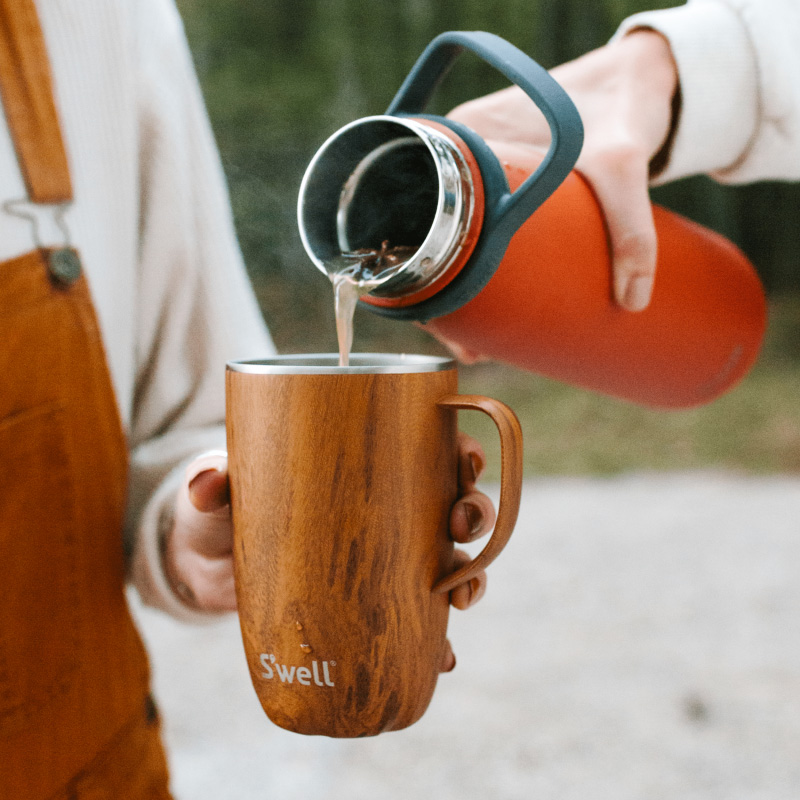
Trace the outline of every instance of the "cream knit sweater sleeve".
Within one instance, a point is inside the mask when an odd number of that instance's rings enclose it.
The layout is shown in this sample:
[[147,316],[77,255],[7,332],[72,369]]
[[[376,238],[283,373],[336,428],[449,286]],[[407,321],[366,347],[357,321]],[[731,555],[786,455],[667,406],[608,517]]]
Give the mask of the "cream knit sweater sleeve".
[[692,0],[676,8],[636,14],[623,22],[617,37],[637,27],[653,28],[663,34],[670,42],[679,70],[683,107],[669,164],[657,181],[662,183],[693,174],[707,173],[720,182],[741,183],[764,179],[800,180],[800,0]]
[[224,178],[180,20],[172,4],[161,0],[138,0],[138,40],[137,95],[139,130],[140,218],[136,317],[137,345],[135,387],[131,416],[132,470],[130,511],[128,523],[133,581],[144,600],[185,619],[200,619],[174,596],[162,573],[160,541],[171,523],[174,500],[188,460],[210,448],[224,448],[224,368],[227,359],[264,357],[274,351],[246,277],[235,236]]

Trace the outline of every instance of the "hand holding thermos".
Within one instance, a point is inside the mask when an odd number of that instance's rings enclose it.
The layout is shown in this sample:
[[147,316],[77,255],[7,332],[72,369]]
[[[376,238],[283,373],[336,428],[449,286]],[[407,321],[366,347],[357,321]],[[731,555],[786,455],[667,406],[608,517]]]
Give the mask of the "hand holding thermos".
[[[759,278],[745,256],[725,238],[664,208],[652,207],[658,254],[649,306],[636,314],[625,310],[614,299],[615,291],[628,306],[642,308],[650,293],[649,274],[627,274],[620,267],[622,242],[613,239],[618,275],[614,282],[608,231],[615,219],[607,220],[591,186],[575,167],[583,142],[582,120],[569,96],[543,68],[509,43],[492,34],[453,32],[439,35],[424,52],[384,115],[359,119],[332,135],[311,161],[301,186],[297,215],[307,253],[319,267],[338,252],[380,248],[382,242],[417,249],[402,271],[360,301],[379,314],[427,323],[430,331],[459,350],[501,361],[579,386],[654,407],[683,408],[708,402],[734,386],[755,362],[765,329],[766,303]],[[535,140],[482,139],[480,130],[496,136],[496,127],[481,118],[480,108],[493,109],[491,101],[455,114],[455,120],[422,113],[440,78],[463,50],[471,50],[508,77],[542,112],[549,130]]]

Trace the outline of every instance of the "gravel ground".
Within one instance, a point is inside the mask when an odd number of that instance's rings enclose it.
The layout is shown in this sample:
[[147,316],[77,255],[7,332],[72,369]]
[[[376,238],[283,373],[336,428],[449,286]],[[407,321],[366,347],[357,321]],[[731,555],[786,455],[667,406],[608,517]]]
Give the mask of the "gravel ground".
[[473,800],[798,800],[800,787],[800,479],[757,479],[717,474],[635,475],[618,479],[551,479],[526,482],[520,521],[509,546],[490,571],[490,591],[476,609],[451,615],[450,636],[459,659],[455,672],[442,676],[431,706],[422,720],[408,730],[357,741],[304,737],[277,729],[264,716],[250,686],[235,618],[203,627],[186,627],[149,610],[137,611],[152,653],[156,690],[164,714],[176,796],[182,800],[261,800],[265,798],[331,800]]

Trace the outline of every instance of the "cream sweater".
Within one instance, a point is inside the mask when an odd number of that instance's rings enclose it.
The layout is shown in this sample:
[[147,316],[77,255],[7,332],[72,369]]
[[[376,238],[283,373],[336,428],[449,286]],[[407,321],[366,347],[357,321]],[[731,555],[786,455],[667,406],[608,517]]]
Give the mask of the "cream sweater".
[[[159,522],[168,517],[186,460],[210,448],[224,448],[224,367],[228,359],[264,357],[274,351],[245,274],[235,237],[224,179],[180,21],[171,0],[39,0],[38,6],[54,77],[56,98],[73,179],[74,203],[65,216],[73,243],[80,252],[96,306],[118,402],[131,449],[132,469],[126,540],[131,556],[133,581],[146,601],[185,618],[197,617],[172,594],[162,574],[158,547]],[[0,203],[27,196],[4,118],[0,130]],[[35,246],[31,223],[0,210],[0,262],[30,250]],[[43,245],[64,241],[46,208],[38,212]]]
[[657,30],[669,39],[680,73],[683,108],[670,160],[665,172],[658,177],[659,184],[692,174],[708,173],[720,182],[741,183],[764,179],[800,180],[800,0],[689,0],[686,5],[671,9],[641,13],[624,20],[617,36],[639,25]]

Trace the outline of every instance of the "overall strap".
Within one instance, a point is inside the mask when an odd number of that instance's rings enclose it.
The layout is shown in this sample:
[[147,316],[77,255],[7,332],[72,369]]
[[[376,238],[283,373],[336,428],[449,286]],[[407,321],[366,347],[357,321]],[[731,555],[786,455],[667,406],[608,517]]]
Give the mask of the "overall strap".
[[52,80],[47,52],[34,0],[0,0],[0,89],[7,122],[30,200],[35,203],[58,204],[72,200],[72,189],[67,158],[54,99]]

